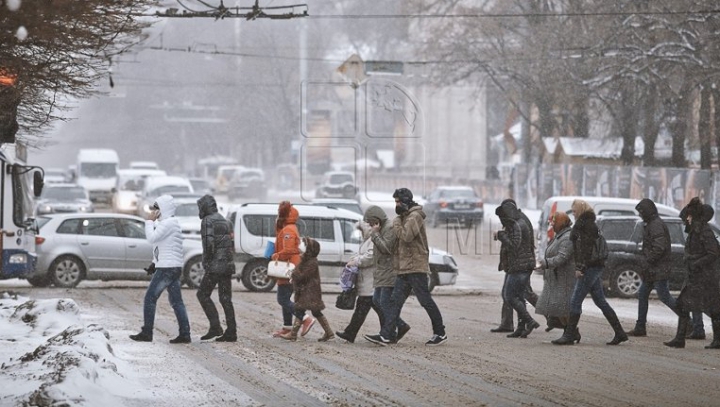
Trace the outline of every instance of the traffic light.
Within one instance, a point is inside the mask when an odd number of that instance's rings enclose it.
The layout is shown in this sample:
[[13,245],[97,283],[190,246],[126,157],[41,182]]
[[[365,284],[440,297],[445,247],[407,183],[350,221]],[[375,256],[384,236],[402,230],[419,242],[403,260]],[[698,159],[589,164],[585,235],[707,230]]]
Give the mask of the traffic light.
[[12,84],[8,86],[1,79],[5,77],[0,76],[0,145],[6,143],[15,143],[15,136],[18,130],[17,111],[20,101],[20,96],[19,92]]

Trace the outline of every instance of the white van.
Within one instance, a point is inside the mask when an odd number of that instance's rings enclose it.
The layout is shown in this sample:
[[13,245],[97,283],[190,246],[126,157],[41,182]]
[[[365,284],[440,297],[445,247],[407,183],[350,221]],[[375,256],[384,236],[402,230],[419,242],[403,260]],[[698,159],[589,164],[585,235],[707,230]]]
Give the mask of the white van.
[[[582,199],[592,206],[596,215],[611,216],[640,216],[634,207],[640,202],[636,199],[603,197],[563,196],[555,196],[547,199],[542,206],[537,233],[537,250],[538,255],[544,255],[551,232],[551,228],[549,224],[549,219],[552,214],[559,211],[569,214],[572,220],[571,204],[575,199]],[[656,204],[660,216],[679,216],[680,211],[672,207],[661,204]]]
[[118,155],[116,151],[111,149],[82,149],[78,151],[76,167],[77,184],[85,188],[88,192],[92,202],[110,203],[112,198],[112,189],[116,186],[119,161]]

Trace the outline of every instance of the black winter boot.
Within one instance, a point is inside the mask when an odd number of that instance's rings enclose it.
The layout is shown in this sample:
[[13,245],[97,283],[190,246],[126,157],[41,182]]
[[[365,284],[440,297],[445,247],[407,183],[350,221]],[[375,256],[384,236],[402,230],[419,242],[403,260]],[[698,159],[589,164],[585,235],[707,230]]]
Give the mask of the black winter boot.
[[527,338],[531,332],[535,329],[540,327],[540,325],[538,322],[531,318],[530,317],[528,321],[526,324],[525,329],[521,335],[520,337],[523,338]]
[[642,324],[638,321],[637,320],[634,329],[625,333],[629,336],[638,337],[643,337],[647,336],[645,324]]
[[223,335],[223,330],[222,328],[218,326],[219,327],[210,327],[208,332],[199,339],[203,340],[207,340]]
[[517,327],[513,333],[507,335],[508,338],[520,338],[525,330],[525,321],[519,319]]
[[716,317],[712,319],[713,339],[713,340],[710,345],[704,347],[707,349],[720,349],[720,317]]
[[237,342],[237,334],[235,330],[231,331],[232,330],[228,329],[220,336],[215,339],[216,342]]
[[513,332],[513,310],[511,306],[504,300],[501,311],[501,323],[499,327],[491,329],[491,332]]
[[564,330],[563,335],[559,338],[550,342],[556,345],[573,345],[577,340],[578,344],[580,340],[580,335],[577,327],[580,318],[580,314],[571,314],[569,321],[567,325]]
[[606,343],[606,345],[617,345],[623,342],[628,341],[628,335],[624,331],[618,318],[614,310],[610,310],[610,311],[604,314],[608,322],[609,322],[615,333],[614,337],[611,341]]
[[676,334],[675,338],[667,342],[662,342],[666,346],[676,348],[685,348],[685,336],[688,329],[688,323],[690,319],[689,315],[686,316],[680,316],[678,320],[678,325]]

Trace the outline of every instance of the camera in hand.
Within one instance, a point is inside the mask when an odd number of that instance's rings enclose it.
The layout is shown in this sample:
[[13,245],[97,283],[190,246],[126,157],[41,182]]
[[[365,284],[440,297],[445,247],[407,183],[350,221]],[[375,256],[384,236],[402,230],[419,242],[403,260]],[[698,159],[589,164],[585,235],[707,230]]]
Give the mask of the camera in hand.
[[152,263],[150,263],[150,265],[144,269],[147,273],[148,275],[152,275],[156,271],[156,267],[154,262]]

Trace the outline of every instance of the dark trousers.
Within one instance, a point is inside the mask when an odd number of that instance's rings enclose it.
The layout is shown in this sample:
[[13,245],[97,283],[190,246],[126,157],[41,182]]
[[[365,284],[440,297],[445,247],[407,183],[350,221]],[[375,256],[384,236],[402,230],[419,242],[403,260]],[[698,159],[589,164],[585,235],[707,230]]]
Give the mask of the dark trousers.
[[428,288],[428,274],[423,272],[418,273],[400,274],[397,276],[391,299],[391,304],[388,313],[384,316],[385,320],[380,333],[383,338],[390,339],[394,339],[397,333],[398,319],[404,304],[412,290],[420,304],[425,310],[430,318],[433,329],[433,334],[441,336],[445,336],[445,328],[440,310],[432,298]]
[[352,316],[350,322],[344,330],[346,335],[354,340],[358,333],[371,309],[375,311],[379,319],[380,327],[382,327],[384,323],[384,317],[381,308],[373,303],[373,296],[358,296],[356,302],[355,308]]
[[[503,300],[501,312],[501,322],[500,327],[502,328],[511,330],[514,329],[513,314],[513,307],[507,301]],[[534,308],[538,300],[538,295],[534,292],[532,288],[530,279],[528,279],[524,293],[524,297]],[[506,283],[507,285],[508,274],[506,273],[503,287],[501,292],[504,292]]]
[[225,314],[227,326],[227,332],[236,333],[236,323],[234,311],[234,307],[232,301],[231,274],[226,274],[210,273],[206,272],[203,277],[199,288],[197,292],[197,297],[210,323],[210,328],[221,328],[217,309],[211,298],[211,295],[216,285],[218,286],[218,294],[220,302]]

